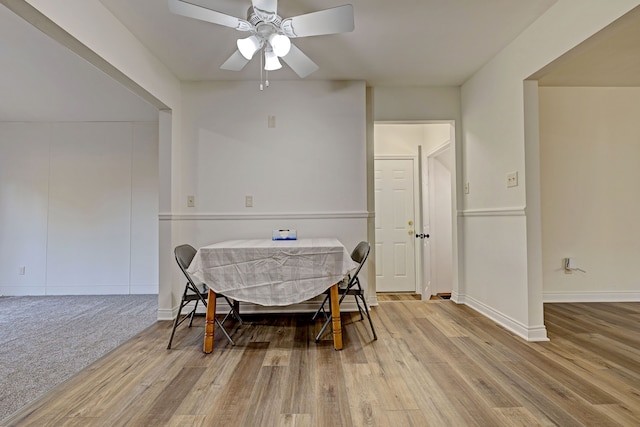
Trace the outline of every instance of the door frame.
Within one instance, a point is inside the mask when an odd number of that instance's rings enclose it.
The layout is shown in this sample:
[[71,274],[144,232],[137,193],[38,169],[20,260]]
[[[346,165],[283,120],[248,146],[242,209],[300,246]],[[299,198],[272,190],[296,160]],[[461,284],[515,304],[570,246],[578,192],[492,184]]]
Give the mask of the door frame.
[[[461,228],[462,224],[458,217],[458,205],[462,206],[463,201],[457,198],[464,193],[457,190],[458,182],[462,182],[462,160],[456,133],[456,124],[455,120],[374,120],[372,124],[400,124],[404,125],[447,124],[450,126],[450,143],[451,155],[454,161],[454,170],[451,175],[452,224],[452,290],[451,301],[458,302],[459,295],[464,295],[464,290],[459,287],[464,280],[462,272],[460,269],[462,255],[461,251],[463,247],[460,240],[464,237]],[[368,239],[375,244],[375,231],[372,227]],[[367,157],[371,159],[375,157],[374,148],[371,146],[371,150]],[[373,179],[371,175],[369,191],[373,194]],[[423,300],[426,295],[420,290]],[[422,261],[417,264],[423,269]],[[422,217],[419,221],[423,221]]]
[[414,230],[413,236],[414,248],[414,268],[415,282],[414,291],[418,294],[422,294],[422,279],[423,275],[422,256],[422,245],[417,245],[415,235],[418,228],[423,229],[423,219],[421,218],[419,205],[421,201],[419,171],[418,169],[419,159],[417,155],[378,155],[374,157],[374,162],[377,160],[411,160],[413,164],[413,206],[414,224],[413,223]]

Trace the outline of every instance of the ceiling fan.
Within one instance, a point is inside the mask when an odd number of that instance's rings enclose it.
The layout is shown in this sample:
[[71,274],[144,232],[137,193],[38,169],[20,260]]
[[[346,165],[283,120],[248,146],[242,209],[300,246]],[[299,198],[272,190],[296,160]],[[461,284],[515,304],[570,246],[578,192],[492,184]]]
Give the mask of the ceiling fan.
[[299,77],[304,78],[316,71],[319,67],[289,40],[294,38],[350,32],[354,30],[354,21],[353,6],[349,4],[284,19],[277,14],[277,0],[252,0],[248,11],[246,20],[235,17],[183,0],[168,0],[171,12],[180,15],[236,29],[236,30],[250,33],[249,37],[237,39],[237,50],[222,64],[221,69],[239,71],[250,61],[256,52],[264,50],[264,69],[268,71],[280,69],[282,65],[278,58],[282,59]]

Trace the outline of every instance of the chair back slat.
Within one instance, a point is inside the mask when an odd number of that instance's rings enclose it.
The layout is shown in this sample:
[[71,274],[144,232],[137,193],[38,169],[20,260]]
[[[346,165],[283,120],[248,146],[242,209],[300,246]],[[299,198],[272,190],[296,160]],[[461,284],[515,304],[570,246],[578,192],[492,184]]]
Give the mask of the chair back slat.
[[177,261],[182,270],[186,270],[192,261],[195,256],[197,252],[193,246],[186,244],[175,247],[174,253]]
[[351,254],[352,260],[362,265],[366,259],[368,255],[370,250],[370,246],[368,242],[362,241],[355,247]]
[[351,254],[351,257],[353,261],[359,264],[355,272],[351,276],[351,284],[356,281],[359,272],[363,266],[369,254],[370,250],[370,246],[368,242],[362,241],[355,247]]
[[178,265],[186,278],[187,278],[188,282],[187,286],[194,292],[200,293],[201,292],[196,284],[190,275],[187,271],[187,269],[191,263],[197,252],[197,251],[193,246],[186,244],[178,246],[174,249],[174,254]]

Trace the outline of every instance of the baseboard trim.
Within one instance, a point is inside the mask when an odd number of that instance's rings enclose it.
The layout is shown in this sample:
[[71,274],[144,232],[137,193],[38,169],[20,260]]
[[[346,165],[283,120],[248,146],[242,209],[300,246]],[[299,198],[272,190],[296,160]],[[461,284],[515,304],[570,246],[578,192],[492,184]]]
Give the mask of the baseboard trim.
[[589,291],[585,292],[543,292],[543,303],[572,303],[595,302],[640,302],[640,292],[636,291]]
[[[528,327],[520,322],[504,314],[469,296],[456,294],[455,297],[455,302],[464,304],[500,325],[506,329],[529,342],[540,342],[549,341],[547,334],[546,327],[543,325]],[[452,300],[454,296],[452,293]]]
[[157,311],[157,320],[161,321],[166,320],[173,320],[177,314],[177,307],[174,309],[160,309],[160,307]]
[[129,294],[135,295],[136,294],[158,294],[159,290],[159,285],[157,284],[151,284],[147,285],[130,285],[130,290]]
[[150,294],[158,294],[158,284],[153,285],[104,285],[68,286],[18,285],[0,286],[0,296],[56,296],[79,295],[127,295]]
[[[263,306],[255,304],[240,302],[240,306],[239,310],[240,314],[286,314],[315,313],[318,309],[322,300],[309,300],[301,303],[284,306]],[[158,309],[158,320],[173,320],[177,315],[179,305],[170,309]],[[355,301],[344,300],[340,307],[342,313],[359,311]],[[225,315],[227,312],[225,303],[220,303],[216,308],[216,315]],[[199,305],[197,313],[205,313],[205,306]],[[374,303],[369,306],[378,305],[376,298]],[[184,310],[188,312],[188,305]],[[329,309],[328,304],[326,309]]]

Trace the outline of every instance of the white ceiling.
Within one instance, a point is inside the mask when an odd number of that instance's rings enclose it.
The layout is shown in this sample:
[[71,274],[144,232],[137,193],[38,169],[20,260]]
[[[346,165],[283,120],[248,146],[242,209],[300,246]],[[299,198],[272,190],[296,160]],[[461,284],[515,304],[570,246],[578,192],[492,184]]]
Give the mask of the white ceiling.
[[0,121],[150,121],[157,120],[157,109],[141,99],[76,55],[29,24],[0,4]]
[[[370,86],[387,85],[420,85],[443,86],[460,85],[551,6],[556,0],[278,0],[278,14],[285,18],[350,3],[354,6],[355,30],[351,33],[294,39],[294,43],[308,55],[321,68],[306,79],[339,80],[366,80]],[[168,9],[167,0],[100,0],[116,17],[152,51],[182,80],[259,80],[260,76],[258,56],[240,72],[219,70],[220,65],[236,50],[236,40],[248,34],[232,29],[172,14]],[[251,0],[191,0],[192,2],[244,19]],[[285,64],[281,70],[270,73],[270,80],[298,78]]]
[[[293,41],[321,68],[306,79],[364,80],[371,86],[390,85],[459,86],[551,6],[556,0],[353,0],[356,30],[351,33],[297,39]],[[90,64],[49,38],[0,5],[0,121],[157,120],[157,110]],[[246,35],[232,29],[170,14],[166,0],[100,0],[125,26],[182,80],[258,80],[260,73],[257,57],[241,72],[223,71],[219,67],[235,49],[235,40]],[[615,85],[640,86],[639,17],[624,19],[538,74],[541,85]],[[288,17],[344,4],[343,0],[280,0],[278,10],[281,16]],[[250,0],[192,0],[233,16],[244,17]],[[282,70],[270,73],[270,80],[299,79],[285,64]]]

